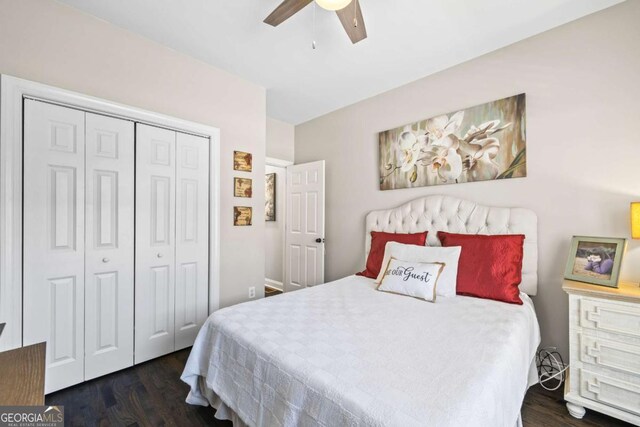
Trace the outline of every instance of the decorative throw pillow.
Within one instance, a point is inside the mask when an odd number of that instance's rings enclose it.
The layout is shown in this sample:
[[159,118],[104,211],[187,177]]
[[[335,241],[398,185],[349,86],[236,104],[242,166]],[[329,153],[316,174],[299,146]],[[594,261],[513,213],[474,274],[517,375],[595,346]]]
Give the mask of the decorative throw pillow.
[[383,273],[383,277],[381,282],[377,289],[382,291],[404,295],[422,299],[433,302],[436,300],[436,286],[440,275],[444,267],[444,263],[426,263],[402,261],[391,257]]
[[356,274],[358,275],[376,279],[379,273],[382,265],[386,242],[393,241],[401,243],[423,246],[426,244],[427,232],[412,234],[377,232],[371,231],[371,240],[370,251],[367,260],[365,271]]
[[444,247],[457,246],[462,246],[458,269],[457,294],[501,301],[516,304],[523,304],[519,296],[519,285],[522,280],[522,270],[524,235],[473,235],[438,232],[438,236]]
[[[408,245],[395,242],[388,242],[386,245],[382,265],[386,266],[391,258],[403,261],[429,263],[440,262],[446,264],[438,280],[437,295],[447,297],[456,296],[458,265],[461,252],[461,247],[439,247]],[[384,269],[382,269],[375,282],[380,283],[384,275]]]

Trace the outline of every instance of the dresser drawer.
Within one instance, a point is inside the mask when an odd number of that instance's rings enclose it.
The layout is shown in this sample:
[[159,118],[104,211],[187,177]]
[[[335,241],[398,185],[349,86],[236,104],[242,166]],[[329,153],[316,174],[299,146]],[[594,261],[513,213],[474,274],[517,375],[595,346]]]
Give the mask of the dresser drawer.
[[617,379],[611,378],[605,375],[592,372],[582,368],[580,371],[580,379],[579,394],[583,397],[609,406],[618,408],[622,410],[636,415],[640,415],[640,385],[635,384]]
[[579,326],[592,329],[604,331],[612,333],[629,335],[640,338],[640,305],[622,302],[615,302],[599,299],[581,298],[579,310]]
[[591,364],[596,366],[608,368],[634,375],[640,380],[640,346],[602,338],[579,333],[578,335],[580,344],[579,353],[579,360],[584,363]]

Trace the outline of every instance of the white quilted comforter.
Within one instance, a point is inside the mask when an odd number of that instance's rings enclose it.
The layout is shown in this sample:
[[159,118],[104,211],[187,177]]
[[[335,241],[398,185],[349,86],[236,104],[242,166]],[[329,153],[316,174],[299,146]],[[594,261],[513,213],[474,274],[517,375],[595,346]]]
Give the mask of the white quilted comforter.
[[351,276],[328,284],[219,310],[210,316],[197,337],[181,379],[192,387],[187,401],[193,404],[223,406],[218,412],[231,413],[250,426],[515,426],[529,381],[530,369],[539,340],[539,329],[532,301],[522,293],[523,306],[467,297],[439,298],[435,304],[411,298],[376,291],[373,280]]

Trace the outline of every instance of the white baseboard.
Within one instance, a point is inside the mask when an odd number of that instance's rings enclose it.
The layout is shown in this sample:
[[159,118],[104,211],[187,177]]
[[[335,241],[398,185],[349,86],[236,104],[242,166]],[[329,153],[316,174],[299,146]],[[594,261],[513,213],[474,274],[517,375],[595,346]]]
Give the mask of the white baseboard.
[[283,291],[283,283],[281,282],[265,278],[265,285],[272,288],[276,289],[280,291]]

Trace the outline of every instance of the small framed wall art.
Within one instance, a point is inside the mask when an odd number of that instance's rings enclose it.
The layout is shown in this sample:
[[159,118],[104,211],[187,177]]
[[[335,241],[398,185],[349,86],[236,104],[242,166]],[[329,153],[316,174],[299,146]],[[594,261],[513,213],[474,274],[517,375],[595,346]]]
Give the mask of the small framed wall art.
[[239,171],[248,172],[252,172],[252,155],[253,154],[239,151],[234,151],[234,170]]
[[265,221],[276,221],[276,173],[270,173],[266,174],[265,197]]
[[579,236],[574,236],[572,241],[570,253],[565,272],[565,278],[571,280],[611,287],[618,287],[618,282],[621,265],[626,245],[626,239],[622,238],[610,238]]
[[234,226],[252,226],[252,208],[248,207],[234,206]]
[[252,196],[252,179],[234,177],[234,197],[251,198]]

